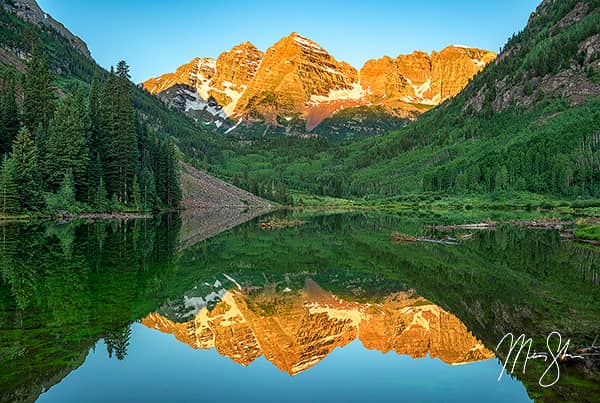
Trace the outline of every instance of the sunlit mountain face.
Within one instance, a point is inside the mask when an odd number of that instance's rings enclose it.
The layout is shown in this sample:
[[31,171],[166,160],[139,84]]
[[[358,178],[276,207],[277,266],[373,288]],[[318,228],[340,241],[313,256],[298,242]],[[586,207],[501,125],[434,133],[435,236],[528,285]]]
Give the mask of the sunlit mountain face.
[[359,69],[337,60],[329,52],[310,39],[294,32],[275,43],[263,52],[247,41],[221,53],[217,59],[198,57],[181,66],[174,72],[151,78],[139,84],[149,92],[156,95],[172,107],[188,114],[215,130],[234,135],[248,133],[250,127],[258,122],[264,122],[270,127],[288,125],[287,134],[307,135],[325,120],[346,109],[359,113],[375,108],[396,119],[396,125],[400,125],[459,93],[473,77],[497,57],[494,52],[461,45],[451,45],[431,54],[421,51],[395,57],[386,56],[368,61]]
[[316,365],[335,349],[358,339],[366,349],[387,353],[391,352],[416,358],[430,356],[451,365],[465,364],[494,357],[494,353],[485,347],[456,316],[412,292],[398,292],[385,297],[381,303],[365,303],[346,301],[323,289],[311,279],[307,279],[305,288],[295,290],[284,288],[277,291],[275,285],[259,291],[241,287],[226,290],[218,279],[213,285],[218,288],[204,297],[184,297],[183,301],[165,306],[141,320],[142,325],[170,334],[195,349],[213,349],[245,367],[262,355],[280,370],[294,376]]

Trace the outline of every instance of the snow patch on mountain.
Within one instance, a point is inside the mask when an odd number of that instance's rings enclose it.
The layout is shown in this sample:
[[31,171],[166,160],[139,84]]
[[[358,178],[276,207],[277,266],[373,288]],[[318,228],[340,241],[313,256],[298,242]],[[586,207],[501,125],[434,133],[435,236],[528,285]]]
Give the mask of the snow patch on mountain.
[[320,53],[327,53],[324,49],[314,42],[296,33],[294,36],[294,39],[295,43],[308,50],[313,52]]
[[[205,100],[199,93],[185,90],[185,92],[193,99],[189,99],[186,103],[186,107],[185,111],[187,112],[191,110],[198,111],[208,111],[211,115],[225,119],[227,118],[227,114],[219,104],[209,98]],[[220,125],[216,126],[219,127]]]
[[[216,61],[211,58],[202,58],[198,60],[196,69],[197,73],[190,73],[192,79],[195,83],[195,88],[198,93],[202,98],[207,99],[209,98],[209,92],[212,88],[210,84],[212,75],[216,72]],[[207,71],[211,73],[211,77],[208,77],[202,73]]]
[[239,85],[241,91],[234,89],[235,85],[232,83],[224,80],[222,84],[224,88],[224,91],[214,90],[218,92],[223,92],[226,96],[233,100],[222,108],[228,117],[233,115],[236,107],[239,100],[243,94],[247,86],[245,85]]
[[407,102],[415,103],[419,103],[427,105],[438,105],[440,97],[436,94],[433,98],[425,98],[425,93],[431,89],[431,79],[427,79],[424,83],[420,85],[415,85],[409,78],[405,77],[404,78],[414,90],[414,95],[404,96],[402,99]]
[[484,66],[485,68],[486,63],[482,61],[477,59],[471,58],[471,61],[479,67],[483,68]]
[[428,91],[431,87],[431,79],[426,79],[428,80],[423,83],[424,84],[418,85],[413,84],[411,80],[405,77],[406,81],[412,86],[415,92],[415,97],[419,98],[420,99],[425,99],[424,95],[426,91]]
[[350,88],[330,90],[328,96],[311,95],[310,99],[310,103],[315,105],[323,102],[327,102],[341,100],[359,100],[363,98],[367,95],[367,91],[358,83],[353,83]]

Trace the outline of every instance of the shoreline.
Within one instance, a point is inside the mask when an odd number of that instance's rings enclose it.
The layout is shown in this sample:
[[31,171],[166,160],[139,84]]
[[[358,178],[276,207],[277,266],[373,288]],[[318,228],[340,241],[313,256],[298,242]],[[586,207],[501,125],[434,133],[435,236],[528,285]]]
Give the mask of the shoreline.
[[[0,223],[23,222],[48,221],[62,222],[80,219],[103,219],[107,220],[116,219],[144,219],[153,218],[153,213],[126,213],[117,212],[113,213],[86,213],[74,214],[52,215],[27,215],[27,214],[11,216],[0,216]],[[160,211],[164,213],[169,211]]]

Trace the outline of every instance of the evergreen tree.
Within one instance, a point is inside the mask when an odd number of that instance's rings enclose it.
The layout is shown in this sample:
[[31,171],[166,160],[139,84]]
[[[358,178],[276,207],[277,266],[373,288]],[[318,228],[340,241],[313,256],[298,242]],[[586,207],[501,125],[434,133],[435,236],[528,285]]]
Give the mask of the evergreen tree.
[[130,202],[134,177],[138,163],[137,139],[134,110],[130,97],[130,83],[128,73],[128,67],[125,62],[119,62],[117,73],[111,72],[102,92],[99,108],[100,116],[101,139],[105,144],[101,152],[108,193],[112,195],[117,195],[117,199],[121,202],[126,203]]
[[155,206],[158,207],[163,203],[166,197],[167,190],[165,173],[166,171],[167,154],[164,141],[157,136],[154,140],[152,150],[152,171],[154,175],[154,185],[156,193],[156,199]]
[[117,360],[124,360],[127,354],[127,348],[129,345],[131,334],[131,330],[129,326],[124,327],[116,330],[109,333],[104,339],[107,349],[107,353],[111,359],[114,353]]
[[10,152],[12,142],[16,136],[20,127],[19,114],[16,99],[15,79],[11,72],[5,74],[3,81],[4,85],[2,91],[2,97],[0,101],[1,105],[0,112],[0,152],[4,154]]
[[87,201],[92,205],[96,205],[97,195],[96,193],[99,188],[100,181],[104,179],[103,178],[102,165],[99,152],[96,152],[94,156],[92,152],[88,169],[87,186]]
[[99,182],[97,189],[95,193],[95,206],[100,212],[104,212],[108,211],[110,207],[108,201],[105,187],[103,178],[101,176]]
[[125,61],[123,60],[122,60],[117,63],[116,71],[116,75],[121,79],[125,81],[128,81],[131,77],[129,73],[129,67]]
[[141,192],[137,176],[134,177],[133,186],[133,200],[135,208],[137,211],[141,211],[143,206],[142,205],[142,199]]
[[88,108],[87,112],[89,124],[89,137],[88,141],[91,153],[94,153],[100,150],[100,118],[99,114],[100,102],[100,86],[97,78],[95,78],[92,83],[90,89],[88,101]]
[[87,202],[96,206],[96,192],[98,189],[100,179],[102,175],[101,148],[101,136],[99,111],[100,93],[99,81],[94,77],[90,90],[88,99],[87,108],[88,137],[87,141],[90,154],[90,162],[88,167],[87,184]]
[[90,146],[91,118],[89,114],[89,99],[82,90],[78,89],[74,92],[76,115],[82,119],[83,123],[83,129],[84,133],[82,145],[87,155],[85,159],[85,174],[83,174],[76,186],[78,198],[83,201],[87,201],[89,199],[89,195],[95,191],[96,187],[96,183],[90,183],[90,167],[93,161]]
[[20,211],[19,198],[15,181],[15,168],[14,163],[10,158],[5,158],[0,173],[0,212],[4,215],[14,214]]
[[46,203],[48,208],[52,211],[66,210],[68,211],[77,207],[75,196],[75,190],[73,176],[71,171],[67,170],[64,174],[60,188],[56,194],[50,194],[47,198]]
[[146,208],[153,208],[158,207],[154,175],[150,169],[151,168],[145,167],[142,171],[140,178],[140,186],[142,205]]
[[166,179],[166,198],[162,201],[169,207],[174,208],[178,208],[181,200],[181,191],[179,183],[179,166],[177,156],[177,152],[174,140],[170,139],[167,142],[167,150],[166,173],[165,171]]
[[47,133],[48,129],[55,107],[56,93],[54,88],[52,75],[49,69],[46,57],[39,52],[39,50],[35,50],[27,66],[27,70],[23,82],[24,97],[23,110],[23,124],[33,133],[36,129],[40,123],[44,133]]
[[25,210],[37,210],[41,205],[41,195],[40,191],[38,155],[31,134],[27,128],[23,128],[16,137],[13,144],[13,150],[11,158],[14,162],[15,168],[15,177],[14,179],[18,189],[20,204]]
[[83,109],[72,95],[67,95],[58,107],[49,132],[46,154],[46,174],[48,187],[51,191],[56,189],[60,183],[63,174],[67,169],[73,175],[74,187],[78,196],[84,196],[87,184],[87,172],[89,161],[89,154]]
[[109,140],[116,135],[118,128],[116,121],[115,108],[116,77],[112,68],[110,73],[102,88],[98,102],[97,121],[98,126],[96,150],[100,155],[103,167],[107,166],[113,161],[112,148]]
[[149,157],[148,142],[149,135],[148,128],[146,124],[140,122],[138,118],[135,121],[136,124],[137,142],[139,157],[140,166],[145,166],[146,163]]
[[45,160],[47,145],[47,137],[44,131],[42,123],[40,123],[37,127],[34,133],[33,138],[34,144],[36,148],[38,155],[37,157],[40,165],[40,177],[43,185],[44,181],[44,172],[46,171]]

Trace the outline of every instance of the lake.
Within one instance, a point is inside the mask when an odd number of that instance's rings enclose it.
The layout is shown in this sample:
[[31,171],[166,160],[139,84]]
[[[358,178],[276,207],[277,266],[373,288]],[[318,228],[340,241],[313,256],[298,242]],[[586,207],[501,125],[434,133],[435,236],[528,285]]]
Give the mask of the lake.
[[[497,345],[507,332],[532,338],[532,351],[547,352],[546,337],[554,331],[570,341],[569,352],[592,345],[600,332],[600,249],[563,240],[558,232],[507,224],[490,229],[444,231],[427,229],[428,224],[461,223],[467,218],[503,220],[508,213],[477,212],[449,214],[413,211],[402,212],[284,211],[216,211],[109,222],[80,221],[6,224],[0,227],[0,402],[51,402],[344,401],[476,402],[593,401],[600,399],[600,364],[595,356],[564,362],[544,373],[551,360],[531,359],[524,372],[522,355],[513,373],[500,375],[505,364],[510,372],[513,361],[507,344]],[[396,231],[422,239],[416,242],[395,242],[389,238]],[[295,219],[298,225],[261,228],[261,223]],[[550,349],[557,350],[558,339],[550,339]]]

